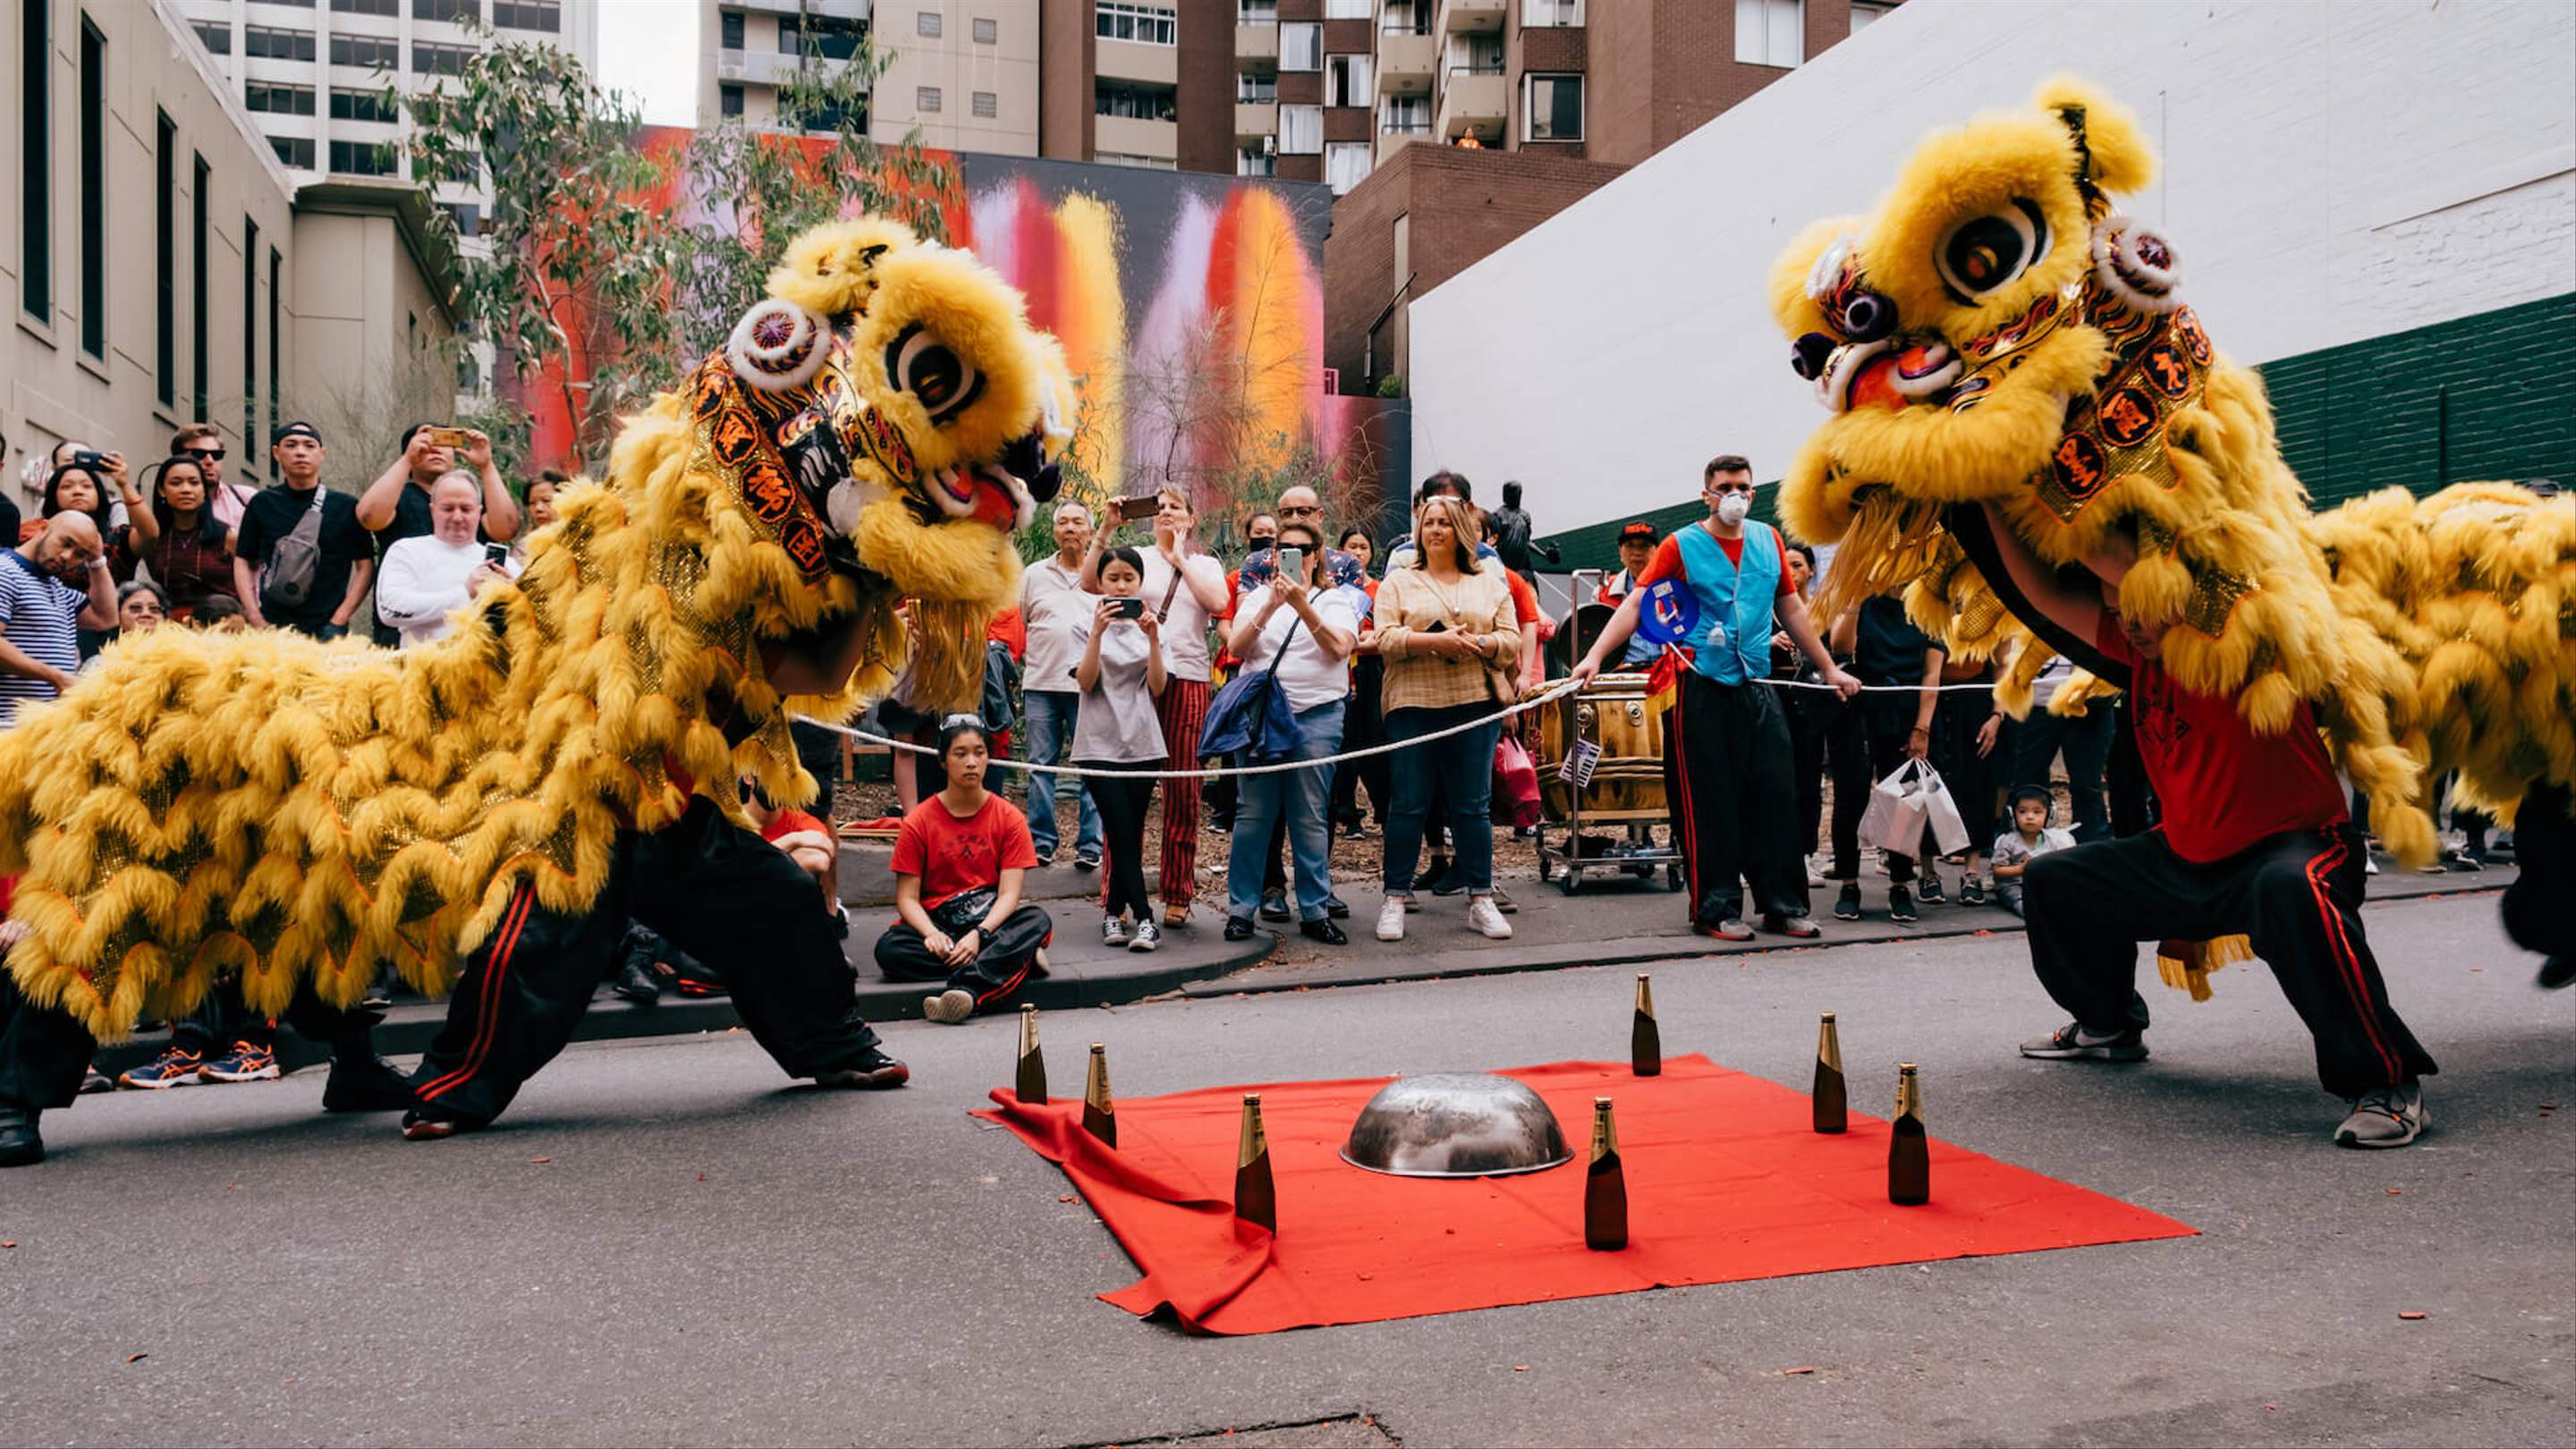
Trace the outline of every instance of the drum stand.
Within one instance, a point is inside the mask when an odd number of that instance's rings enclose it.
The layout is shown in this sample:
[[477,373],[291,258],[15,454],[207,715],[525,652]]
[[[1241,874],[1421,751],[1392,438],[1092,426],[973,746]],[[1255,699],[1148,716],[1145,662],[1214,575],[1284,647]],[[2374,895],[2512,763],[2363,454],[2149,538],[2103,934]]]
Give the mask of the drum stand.
[[[1665,782],[1661,755],[1610,754],[1601,727],[1604,710],[1642,711],[1647,676],[1628,673],[1598,675],[1585,689],[1567,693],[1548,706],[1559,712],[1556,731],[1540,731],[1543,757],[1551,734],[1565,745],[1556,758],[1539,760],[1543,798],[1550,808],[1536,828],[1536,853],[1543,881],[1553,879],[1566,895],[1579,893],[1585,872],[1644,872],[1647,879],[1661,866],[1669,890],[1681,890],[1684,883],[1684,860],[1677,847],[1610,856],[1581,856],[1581,843],[1587,822],[1617,826],[1663,823],[1671,830],[1671,810],[1667,808],[1615,808],[1592,803],[1622,784],[1650,784],[1659,795]],[[1604,746],[1587,783],[1578,788],[1558,777],[1566,756],[1583,741]],[[1570,658],[1580,660],[1586,654],[1580,603],[1569,614]],[[1587,598],[1601,585],[1603,570],[1577,570],[1572,576],[1576,600]]]

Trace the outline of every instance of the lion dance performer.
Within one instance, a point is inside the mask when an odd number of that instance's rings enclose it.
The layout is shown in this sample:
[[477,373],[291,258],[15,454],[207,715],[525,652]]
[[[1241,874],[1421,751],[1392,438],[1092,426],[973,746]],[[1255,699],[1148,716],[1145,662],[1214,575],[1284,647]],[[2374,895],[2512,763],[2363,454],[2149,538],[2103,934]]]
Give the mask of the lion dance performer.
[[2026,877],[2031,949],[2041,983],[2075,1020],[2021,1050],[2041,1059],[2139,1061],[2149,1013],[2133,986],[2136,941],[2159,940],[2166,979],[2205,998],[2210,969],[2259,954],[2313,1034],[2321,1083],[2351,1106],[2332,1139],[2350,1147],[2402,1147],[2424,1127],[2420,1079],[2437,1068],[2392,1009],[2358,917],[2366,856],[2337,772],[2371,794],[2373,828],[2402,861],[2423,861],[2434,849],[2431,784],[2456,771],[2453,799],[2518,817],[2522,874],[2506,916],[2517,939],[2553,957],[2542,980],[2565,979],[2566,926],[2536,903],[2576,886],[2567,787],[2576,776],[2576,502],[2499,484],[2460,484],[2420,501],[2391,488],[2317,517],[2281,456],[2260,379],[2221,355],[2179,292],[2180,262],[2167,239],[2117,212],[2113,197],[2148,185],[2155,161],[2132,117],[2079,82],[2044,84],[2029,110],[1988,116],[1926,140],[1874,215],[1812,226],[1775,269],[1771,292],[1798,371],[1832,412],[1783,479],[1782,517],[1803,538],[1839,542],[1821,608],[1901,588],[1912,616],[1959,658],[2012,654],[1997,697],[2024,712],[2038,671],[2058,652],[2084,668],[2049,704],[2064,712],[2111,688],[2130,692],[2143,761],[2167,813],[2159,831],[2044,856]]
[[[631,917],[723,973],[749,1030],[786,1072],[838,1087],[889,1088],[908,1079],[856,1011],[852,976],[804,873],[739,823],[741,779],[793,804],[815,795],[787,731],[792,712],[839,719],[887,692],[934,710],[976,697],[985,619],[1017,590],[1012,532],[1052,492],[1072,394],[1059,348],[1026,323],[1022,298],[976,261],[881,220],[826,225],[797,239],[726,346],[621,430],[604,484],[571,487],[519,579],[488,588],[440,644],[399,655],[356,644],[166,631],[113,647],[95,673],[0,737],[0,872],[20,871],[0,1062],[0,1163],[40,1161],[39,1111],[70,1104],[93,1039],[122,1038],[141,1017],[183,1014],[228,973],[257,1011],[356,1004],[384,960],[433,995],[457,987],[449,1018],[418,1071],[404,1135],[430,1139],[487,1124],[566,1042]],[[920,629],[910,642],[896,608],[909,598]]]

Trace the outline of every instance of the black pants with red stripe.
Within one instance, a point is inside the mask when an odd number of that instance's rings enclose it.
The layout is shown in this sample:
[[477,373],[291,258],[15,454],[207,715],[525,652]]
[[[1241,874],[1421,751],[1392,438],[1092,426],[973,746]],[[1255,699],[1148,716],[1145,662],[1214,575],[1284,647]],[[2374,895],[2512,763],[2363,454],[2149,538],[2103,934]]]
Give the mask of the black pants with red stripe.
[[963,989],[976,996],[979,1011],[1001,1005],[1033,975],[1045,975],[1034,959],[1051,938],[1052,922],[1044,908],[1033,904],[1022,904],[1001,922],[975,958],[954,968],[927,950],[921,932],[902,921],[888,928],[875,943],[874,955],[881,972],[889,979],[944,982],[948,989]]
[[2101,1034],[2148,1026],[2148,1009],[2134,987],[2137,942],[2246,934],[2314,1038],[2320,1081],[2328,1092],[2348,1099],[2370,1089],[2436,1073],[2439,1068],[2392,1009],[2358,914],[2365,882],[2362,834],[2351,825],[2271,835],[2229,859],[2204,864],[2186,861],[2170,850],[2163,830],[2056,851],[2032,860],[2025,875],[2025,912],[2034,967],[2042,985],[2082,1026]]
[[576,915],[550,911],[522,884],[492,936],[470,957],[440,1031],[424,1055],[413,1084],[423,1103],[444,1114],[484,1123],[499,1116],[523,1084],[567,1045],[632,918],[717,972],[746,1028],[790,1076],[806,1077],[857,1065],[872,1055],[878,1039],[857,1011],[853,977],[830,916],[816,908],[813,878],[783,852],[727,819],[709,800],[698,798],[677,822],[655,833],[626,832],[614,841],[608,882],[589,910]]
[[[1664,772],[1674,837],[1684,854],[1695,923],[1760,915],[1803,916],[1809,913],[1803,850],[1797,842],[1798,818],[1791,743],[1785,714],[1773,687],[1760,681],[1729,685],[1684,669],[1672,715],[1666,722]],[[1750,884],[1752,911],[1746,910],[1745,885]]]

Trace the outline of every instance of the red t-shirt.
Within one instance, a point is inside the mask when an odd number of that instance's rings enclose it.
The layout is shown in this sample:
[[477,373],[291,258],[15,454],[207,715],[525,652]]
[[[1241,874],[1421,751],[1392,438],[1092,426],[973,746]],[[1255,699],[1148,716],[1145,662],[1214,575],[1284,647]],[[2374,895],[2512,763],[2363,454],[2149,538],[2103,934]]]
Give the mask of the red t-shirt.
[[1526,630],[1538,620],[1540,612],[1534,587],[1516,571],[1504,569],[1503,574],[1513,602],[1517,627]]
[[[1685,579],[1687,574],[1678,534],[1666,536],[1658,545],[1646,569],[1636,582],[1637,589],[1647,587],[1666,578]],[[1728,539],[1712,536],[1733,566],[1741,569],[1744,543],[1743,538]],[[1777,595],[1785,598],[1795,590],[1784,566],[1780,571]],[[1778,553],[1784,560],[1787,553],[1786,544],[1773,529],[1773,534]]]
[[890,867],[896,875],[920,876],[923,906],[934,907],[967,890],[998,885],[1002,869],[1034,869],[1038,863],[1026,818],[1002,796],[991,793],[975,816],[958,819],[936,795],[923,800],[903,818]]
[[1011,604],[995,614],[988,625],[987,640],[1003,642],[1014,664],[1023,661],[1027,646],[1027,631],[1024,619],[1017,605]]
[[802,810],[788,808],[778,811],[769,824],[763,827],[760,833],[764,840],[775,843],[787,835],[808,831],[830,836],[830,828],[822,820]]
[[2106,613],[2094,641],[2104,654],[2131,666],[2135,734],[2144,769],[2164,811],[2162,829],[2177,856],[2200,864],[2224,860],[2277,833],[2319,829],[2348,819],[2345,798],[2308,704],[2302,701],[2289,728],[2278,734],[2258,735],[2239,714],[2234,699],[2181,690],[2158,662],[2138,659],[2115,623]]

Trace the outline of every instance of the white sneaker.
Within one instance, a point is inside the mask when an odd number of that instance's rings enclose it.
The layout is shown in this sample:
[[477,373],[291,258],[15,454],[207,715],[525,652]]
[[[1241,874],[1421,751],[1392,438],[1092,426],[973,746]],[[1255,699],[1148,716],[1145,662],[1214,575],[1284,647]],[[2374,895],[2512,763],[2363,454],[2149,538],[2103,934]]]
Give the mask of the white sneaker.
[[1490,939],[1510,939],[1514,933],[1513,928],[1489,897],[1480,897],[1471,902],[1468,912],[1468,924],[1482,935]]
[[962,1023],[972,1016],[975,1008],[975,997],[963,989],[951,989],[923,999],[923,1012],[926,1019],[934,1023],[949,1024]]
[[1385,942],[1399,942],[1405,937],[1405,917],[1410,904],[1405,898],[1389,897],[1382,904],[1376,927],[1376,938]]

